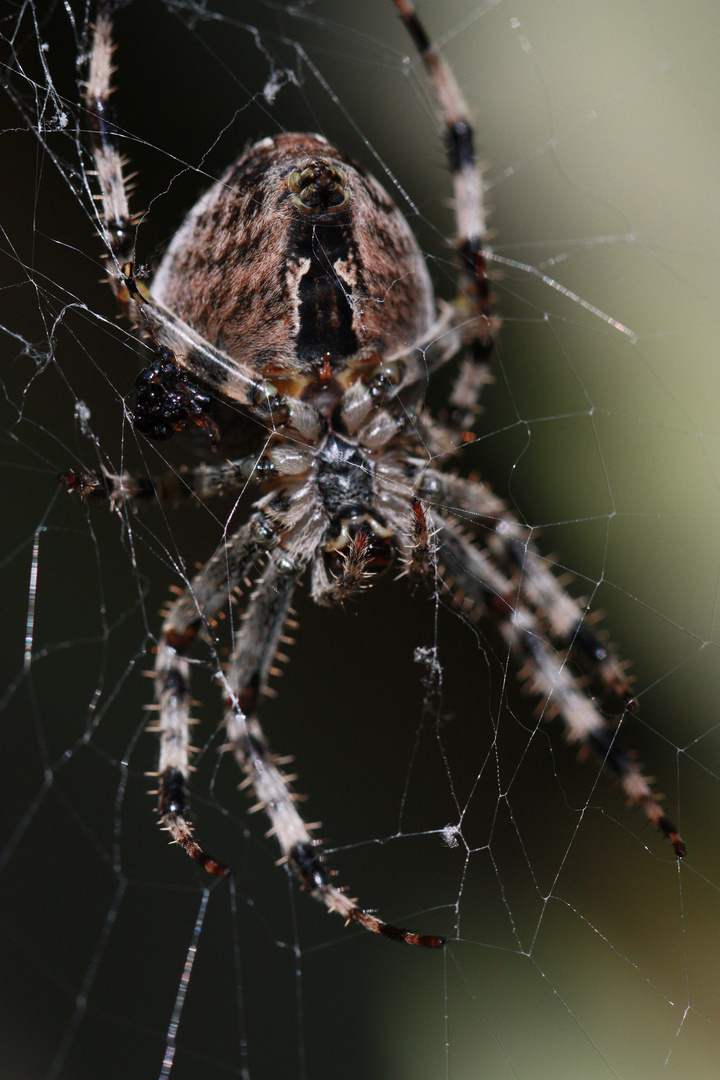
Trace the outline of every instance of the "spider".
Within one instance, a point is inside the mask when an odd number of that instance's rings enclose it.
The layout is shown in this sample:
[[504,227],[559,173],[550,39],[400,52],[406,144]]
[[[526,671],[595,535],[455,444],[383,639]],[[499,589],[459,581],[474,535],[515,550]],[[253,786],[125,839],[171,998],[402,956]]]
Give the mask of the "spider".
[[[481,388],[487,381],[498,322],[493,313],[484,246],[483,186],[466,105],[452,73],[408,0],[393,1],[421,57],[439,106],[454,197],[458,289],[455,304],[437,306],[427,269],[411,229],[375,178],[317,134],[283,134],[257,142],[199,199],[170,244],[149,289],[135,273],[136,218],[131,215],[111,105],[112,2],[100,3],[91,49],[85,104],[99,191],[102,230],[112,262],[111,282],[119,302],[154,351],[155,361],[136,378],[134,426],[150,438],[163,439],[189,428],[202,428],[216,450],[243,423],[261,431],[261,451],[188,470],[173,480],[69,471],[60,477],[69,490],[119,506],[192,493],[201,499],[259,485],[250,518],[199,571],[166,612],[157,648],[154,675],[159,751],[159,819],[162,827],[205,870],[224,877],[230,869],[202,849],[188,820],[190,648],[205,635],[242,581],[253,581],[223,681],[226,743],[270,822],[285,863],[303,890],[348,921],[399,942],[438,948],[446,939],[393,927],[335,887],[319,841],[301,816],[284,760],[272,754],[257,717],[296,587],[308,571],[312,598],[321,605],[341,603],[367,586],[372,576],[397,559],[409,580],[440,587],[469,620],[492,619],[544,705],[562,718],[568,740],[594,750],[682,858],[686,847],[632,757],[621,749],[584,683],[628,710],[635,707],[623,666],[610,647],[589,628],[586,609],[564,592],[518,521],[484,484],[437,468],[469,440]],[[447,408],[437,420],[422,406],[427,377],[460,358]],[[580,678],[566,661],[569,654],[584,674]]]

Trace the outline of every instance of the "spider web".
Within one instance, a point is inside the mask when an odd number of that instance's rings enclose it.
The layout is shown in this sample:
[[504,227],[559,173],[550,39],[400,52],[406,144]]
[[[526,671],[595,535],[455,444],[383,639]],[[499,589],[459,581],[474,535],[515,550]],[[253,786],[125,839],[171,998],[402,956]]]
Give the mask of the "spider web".
[[[330,919],[275,868],[276,849],[247,811],[232,763],[222,758],[216,660],[199,648],[194,666],[198,745],[192,804],[204,844],[235,867],[234,883],[211,883],[155,829],[145,773],[154,767],[155,741],[143,732],[152,686],[143,678],[169,589],[218,547],[251,502],[114,513],[82,505],[58,489],[57,473],[72,466],[164,472],[194,459],[182,437],[158,447],[136,438],[123,407],[140,364],[127,326],[119,321],[104,276],[77,105],[88,12],[82,4],[15,4],[3,18],[2,225],[3,649],[0,898],[2,952],[0,1064],[3,1076],[24,1078],[275,1077],[667,1078],[715,1077],[720,1056],[718,790],[720,671],[715,620],[720,562],[717,318],[719,244],[716,16],[710,4],[457,2],[420,6],[470,99],[486,160],[502,329],[494,385],[485,391],[477,441],[459,456],[463,474],[479,470],[540,535],[537,541],[604,617],[622,656],[632,658],[641,709],[623,720],[621,736],[656,776],[690,849],[683,865],[622,799],[615,784],[564,744],[559,725],[538,719],[495,632],[473,629],[437,596],[412,595],[390,576],[345,611],[319,611],[299,596],[300,639],[261,719],[275,750],[294,754],[310,818],[322,820],[339,882],[394,922],[451,937],[443,954],[396,947]],[[133,207],[150,211],[140,230],[138,258],[151,268],[194,199],[249,140],[284,129],[320,131],[366,164],[393,193],[419,237],[440,296],[454,294],[447,177],[423,80],[389,2],[199,3],[131,4],[117,16],[117,109],[136,179]]]

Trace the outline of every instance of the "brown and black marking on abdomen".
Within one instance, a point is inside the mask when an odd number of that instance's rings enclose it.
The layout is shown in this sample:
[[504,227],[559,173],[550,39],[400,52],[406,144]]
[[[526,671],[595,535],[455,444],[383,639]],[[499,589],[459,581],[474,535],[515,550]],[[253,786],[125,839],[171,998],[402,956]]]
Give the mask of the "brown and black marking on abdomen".
[[[298,214],[289,229],[286,256],[289,273],[292,266],[301,271],[296,278],[297,332],[295,336],[296,358],[302,369],[328,360],[333,369],[342,368],[359,350],[359,342],[354,327],[354,287],[362,295],[365,286],[351,227],[348,222],[322,224]],[[353,269],[354,283],[343,276],[349,266]]]

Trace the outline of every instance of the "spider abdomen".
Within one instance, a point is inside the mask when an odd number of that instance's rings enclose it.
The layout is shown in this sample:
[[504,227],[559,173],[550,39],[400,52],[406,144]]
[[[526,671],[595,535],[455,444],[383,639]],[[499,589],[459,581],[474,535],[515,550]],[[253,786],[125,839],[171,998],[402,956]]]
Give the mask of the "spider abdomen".
[[318,135],[288,134],[262,140],[251,147],[195,205],[171,244],[155,276],[151,293],[213,344],[277,383],[278,375],[293,383],[283,389],[300,397],[305,385],[323,370],[326,378],[402,352],[422,338],[434,319],[434,296],[425,262],[407,222],[377,180]]

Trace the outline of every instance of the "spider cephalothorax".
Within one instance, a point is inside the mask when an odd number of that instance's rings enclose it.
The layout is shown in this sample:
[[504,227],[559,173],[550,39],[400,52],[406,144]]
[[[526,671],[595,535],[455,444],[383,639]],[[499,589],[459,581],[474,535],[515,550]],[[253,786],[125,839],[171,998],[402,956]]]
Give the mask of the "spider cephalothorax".
[[[156,352],[155,362],[137,378],[135,425],[150,437],[165,438],[188,427],[205,428],[215,445],[229,446],[232,425],[254,425],[258,451],[160,480],[102,473],[65,473],[65,485],[87,497],[108,497],[115,503],[193,494],[202,499],[257,483],[260,489],[249,519],[186,585],[165,616],[155,661],[160,824],[205,869],[224,876],[228,867],[207,855],[194,838],[186,816],[189,769],[190,650],[199,634],[206,634],[241,581],[253,581],[222,682],[226,706],[226,744],[269,817],[284,860],[305,890],[345,918],[394,940],[437,947],[444,939],[399,929],[366,912],[334,885],[319,843],[301,817],[281,760],[271,754],[257,717],[296,587],[307,571],[313,598],[323,604],[344,601],[397,556],[411,580],[429,579],[471,619],[492,618],[527,675],[531,689],[562,718],[568,739],[595,750],[682,857],[685,846],[637,766],[618,746],[586,684],[591,681],[599,698],[635,707],[621,663],[588,626],[587,612],[562,589],[522,527],[484,484],[441,471],[436,462],[464,445],[488,371],[494,328],[483,243],[485,231],[481,184],[466,107],[455,80],[407,0],[394,1],[415,42],[440,102],[457,216],[458,297],[437,311],[425,262],[403,216],[378,182],[319,135],[286,134],[256,142],[199,200],[172,241],[149,290],[137,281],[134,270],[134,231],[109,107],[112,44],[110,7],[102,4],[95,31],[86,96],[92,147],[102,199],[102,227],[115,268],[112,279],[119,299]],[[438,421],[429,418],[421,404],[428,376],[459,355],[458,371],[446,410]]]

